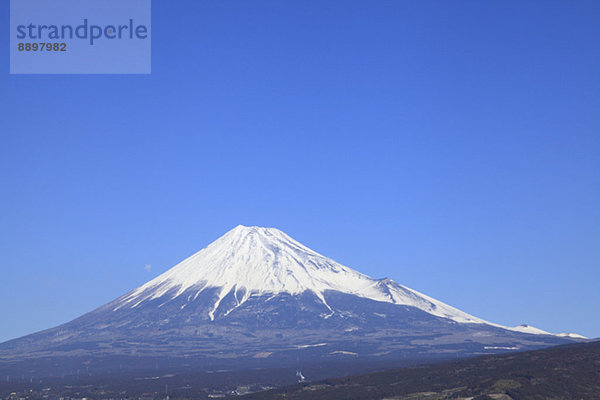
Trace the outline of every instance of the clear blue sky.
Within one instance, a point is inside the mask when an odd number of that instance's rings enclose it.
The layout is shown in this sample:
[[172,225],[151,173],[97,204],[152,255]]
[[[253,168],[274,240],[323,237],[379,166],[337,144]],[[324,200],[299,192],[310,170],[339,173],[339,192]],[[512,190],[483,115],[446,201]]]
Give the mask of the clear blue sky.
[[[8,34],[0,42],[0,53],[5,56],[0,77],[0,282],[0,342],[63,323],[113,299],[152,278],[198,250],[238,224],[277,227],[317,251],[371,276],[390,278],[485,319],[507,325],[527,323],[552,332],[572,331],[593,337],[600,337],[600,1],[301,1],[153,1],[153,71],[151,76],[9,76]],[[8,2],[0,3],[0,20],[8,26]]]

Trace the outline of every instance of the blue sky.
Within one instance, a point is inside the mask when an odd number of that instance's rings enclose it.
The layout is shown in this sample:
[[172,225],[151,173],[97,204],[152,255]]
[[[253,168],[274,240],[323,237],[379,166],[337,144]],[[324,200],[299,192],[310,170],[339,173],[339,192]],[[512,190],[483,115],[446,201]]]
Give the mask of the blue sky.
[[[206,2],[182,0],[153,2],[152,75],[9,76],[8,35],[0,43],[5,60],[0,78],[0,209],[0,342],[66,322],[131,290],[195,252],[238,224],[278,227],[306,245],[342,263],[374,277],[388,277],[484,319],[507,325],[530,324],[552,332],[569,331],[600,338],[600,112],[600,3],[596,1],[459,1],[398,1]],[[0,19],[8,26],[8,2],[1,2]]]

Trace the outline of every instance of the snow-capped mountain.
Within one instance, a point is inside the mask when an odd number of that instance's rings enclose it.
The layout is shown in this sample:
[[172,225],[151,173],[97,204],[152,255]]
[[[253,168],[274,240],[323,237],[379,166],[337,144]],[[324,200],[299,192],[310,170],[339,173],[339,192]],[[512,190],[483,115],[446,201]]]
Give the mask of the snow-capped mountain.
[[[515,327],[507,327],[485,321],[388,279],[375,279],[338,263],[306,247],[278,229],[239,225],[208,246],[132,292],[118,302],[114,310],[124,307],[136,308],[149,301],[169,294],[167,301],[171,301],[185,294],[185,303],[192,303],[204,290],[218,288],[218,295],[208,316],[213,321],[223,299],[230,294],[235,297],[235,304],[223,312],[223,317],[241,306],[252,296],[286,294],[295,295],[307,292],[313,293],[330,312],[323,318],[328,318],[335,313],[324,298],[327,291],[337,291],[372,300],[417,308],[430,314],[462,323],[480,323],[524,333],[552,335],[550,333],[526,324]],[[576,334],[559,334],[559,336],[584,337]]]
[[186,303],[192,302],[206,289],[218,288],[218,295],[213,308],[208,314],[211,320],[225,297],[232,292],[236,300],[232,308],[225,311],[225,315],[242,305],[252,296],[286,294],[295,295],[311,291],[329,310],[331,315],[335,312],[327,303],[325,296],[326,291],[337,291],[376,301],[415,307],[430,314],[459,322],[480,323],[484,321],[418,292],[398,284],[388,279],[380,280],[369,277],[321,255],[296,241],[276,228],[248,227],[239,225],[208,246],[161,275],[135,290],[119,302],[114,310],[124,307],[138,308],[145,302],[165,296],[168,292],[171,300],[186,294]]
[[308,248],[277,229],[238,226],[208,246],[144,285],[91,312],[60,326],[0,344],[0,373],[14,373],[17,366],[39,375],[69,371],[85,366],[86,370],[113,372],[118,359],[119,368],[169,367],[188,365],[197,368],[270,366],[293,366],[300,362],[317,362],[351,358],[358,360],[388,359],[417,360],[539,348],[579,340],[576,336],[557,336],[526,326],[509,328],[487,322],[388,279],[374,279],[336,262]]

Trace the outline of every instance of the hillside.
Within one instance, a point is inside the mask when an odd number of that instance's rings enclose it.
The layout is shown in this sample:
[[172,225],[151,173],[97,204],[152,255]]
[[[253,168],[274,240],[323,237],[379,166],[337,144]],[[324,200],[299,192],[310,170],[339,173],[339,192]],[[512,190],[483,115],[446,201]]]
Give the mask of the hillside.
[[479,357],[455,362],[401,369],[396,369],[362,375],[302,384],[244,396],[243,400],[274,400],[278,399],[295,400],[332,400],[339,399],[350,400],[391,399],[406,400],[427,399],[431,400],[469,398],[481,399],[492,398],[504,400],[515,399],[582,399],[587,400],[600,399],[600,340],[590,343],[569,345],[528,352]]

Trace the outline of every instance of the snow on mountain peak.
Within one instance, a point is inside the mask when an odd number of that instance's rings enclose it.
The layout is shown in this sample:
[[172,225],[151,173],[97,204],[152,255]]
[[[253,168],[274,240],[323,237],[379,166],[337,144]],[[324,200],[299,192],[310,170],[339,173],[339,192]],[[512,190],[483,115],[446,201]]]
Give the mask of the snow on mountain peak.
[[377,280],[338,263],[306,247],[278,229],[239,225],[200,251],[144,285],[138,288],[122,299],[117,309],[124,306],[135,307],[143,302],[169,294],[176,297],[189,290],[196,291],[196,296],[206,288],[220,288],[219,299],[215,302],[214,312],[223,298],[233,290],[242,294],[238,306],[242,304],[252,295],[285,293],[296,294],[311,290],[328,307],[323,294],[329,290],[342,292],[373,300],[416,307],[431,314],[460,322],[481,323],[486,322],[388,279]]

